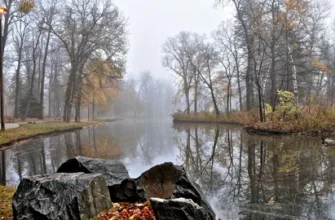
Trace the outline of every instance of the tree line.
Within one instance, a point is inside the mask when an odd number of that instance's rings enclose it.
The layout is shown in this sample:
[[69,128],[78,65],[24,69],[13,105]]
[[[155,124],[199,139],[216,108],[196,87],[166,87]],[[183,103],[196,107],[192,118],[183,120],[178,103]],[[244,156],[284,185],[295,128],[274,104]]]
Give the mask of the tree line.
[[65,122],[70,122],[74,115],[75,122],[80,122],[83,112],[90,114],[93,119],[95,115],[94,111],[101,105],[110,105],[117,95],[119,80],[124,76],[127,50],[127,20],[117,6],[107,0],[75,0],[71,1],[59,0],[44,0],[40,1],[26,0],[17,1],[11,0],[5,0],[4,4],[8,11],[4,18],[4,31],[2,39],[5,75],[7,104],[13,108],[7,107],[6,115],[12,115],[16,118],[38,117],[42,120],[45,116],[62,118]]
[[240,111],[257,109],[260,121],[265,121],[266,108],[270,105],[273,112],[279,102],[278,91],[288,91],[294,94],[294,99],[296,107],[313,104],[329,107],[333,107],[335,87],[334,67],[335,45],[333,39],[334,34],[330,30],[329,26],[331,5],[327,1],[311,0],[232,0],[228,1],[218,0],[216,2],[218,7],[233,7],[235,15],[231,22],[222,22],[218,27],[209,37],[198,33],[182,31],[175,36],[168,38],[163,47],[163,65],[175,73],[179,93],[181,111],[185,113],[196,113],[200,111],[213,111],[218,116],[224,112],[228,114],[233,111]]
[[119,117],[138,118],[169,118],[173,112],[173,97],[175,93],[175,90],[170,82],[166,80],[158,79],[152,75],[152,73],[148,71],[144,71],[139,74],[138,77],[129,77],[121,82],[119,90],[119,94],[118,98],[115,102],[111,110],[115,116]]

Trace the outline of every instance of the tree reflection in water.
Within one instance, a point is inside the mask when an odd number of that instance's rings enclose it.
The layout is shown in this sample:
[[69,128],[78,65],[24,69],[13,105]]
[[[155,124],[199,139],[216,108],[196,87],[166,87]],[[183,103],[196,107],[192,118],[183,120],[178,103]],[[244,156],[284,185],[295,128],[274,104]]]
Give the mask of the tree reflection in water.
[[303,137],[266,137],[250,136],[240,129],[235,127],[204,125],[179,125],[174,127],[179,131],[176,143],[180,151],[180,160],[184,162],[191,178],[201,185],[208,197],[213,199],[212,203],[215,203],[216,209],[220,211],[223,219],[294,219],[298,218],[307,219],[329,219],[335,216],[332,210],[334,202],[334,162],[335,150],[331,148],[323,148],[318,139]]
[[68,159],[78,155],[82,155],[96,158],[117,159],[125,162],[132,176],[135,177],[153,165],[169,161],[184,165],[191,179],[200,185],[222,219],[324,219],[335,218],[334,205],[335,149],[322,147],[319,139],[304,137],[263,137],[247,135],[239,126],[227,126],[187,124],[172,126],[171,122],[141,121],[121,121],[103,126],[53,136],[20,144],[8,150],[0,152],[0,181],[15,185],[25,176],[55,172],[61,163]]

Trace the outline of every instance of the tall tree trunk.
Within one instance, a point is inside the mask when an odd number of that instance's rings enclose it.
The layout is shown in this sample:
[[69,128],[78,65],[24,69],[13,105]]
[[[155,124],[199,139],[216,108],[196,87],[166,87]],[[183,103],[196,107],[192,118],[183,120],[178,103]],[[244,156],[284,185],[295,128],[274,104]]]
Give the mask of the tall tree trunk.
[[51,100],[52,101],[53,81],[54,74],[53,69],[53,64],[51,67],[49,82],[48,98],[48,117],[52,117],[52,107],[51,102],[52,104]]
[[186,79],[184,79],[184,91],[186,100],[187,110],[186,108],[187,114],[190,114],[190,102],[189,91],[189,87]]
[[76,82],[76,98],[75,115],[75,122],[79,123],[80,122],[81,106],[82,88],[82,81],[83,71],[83,67],[84,66],[80,67],[78,76]]
[[95,97],[93,97],[92,106],[92,118],[94,121],[95,117]]
[[14,111],[14,117],[17,118],[19,117],[19,107],[20,89],[20,72],[21,68],[22,52],[22,47],[23,45],[21,44],[19,51],[17,67],[15,78],[16,79],[15,82],[16,85],[15,90],[15,101],[14,106],[15,104]]
[[[199,78],[197,76],[195,80],[194,93],[194,113],[197,114],[198,104],[198,85],[199,81],[198,83]],[[195,75],[197,74],[195,73],[194,73]]]
[[59,73],[59,69],[58,64],[55,65],[52,87],[54,88],[53,93],[54,94],[53,97],[54,99],[52,103],[54,103],[52,109],[53,109],[52,113],[53,111],[54,116],[59,117],[61,117],[61,96],[60,92],[61,88],[58,78]]
[[75,113],[75,122],[79,123],[80,122],[81,110],[81,93],[80,90],[76,100]]
[[[239,63],[237,55],[237,49],[235,48],[235,54],[236,52],[235,59],[236,66],[237,82],[238,90],[239,102],[239,106],[241,112],[243,109],[242,92],[241,85],[240,70]],[[235,47],[237,46],[233,46]]]
[[247,41],[247,51],[248,49],[247,56],[247,64],[246,77],[245,75],[246,81],[246,106],[247,110],[251,110],[254,104],[253,96],[254,91],[253,90],[253,72],[252,74],[253,68],[253,58],[254,60],[253,53],[253,43],[254,45],[253,37],[252,39]]
[[[254,40],[252,34],[249,33],[249,29],[245,20],[242,8],[241,7],[240,1],[234,0],[232,0],[233,4],[234,4],[237,15],[238,20],[240,23],[243,29],[243,33],[245,38],[245,42],[247,49],[247,68],[245,76],[246,92],[246,106],[247,110],[251,110],[253,106],[253,83],[252,79],[253,79],[252,69],[253,63],[252,65],[253,57],[253,48]],[[252,18],[248,18],[249,20]]]
[[76,73],[77,72],[76,67],[75,68],[73,64],[72,66],[70,76],[68,81],[67,86],[65,97],[64,112],[63,119],[64,121],[69,123],[71,121],[72,113],[73,96],[74,90],[75,81]]
[[[13,1],[14,0],[7,0],[9,1],[4,1],[7,11],[3,17],[4,17],[4,22],[3,35],[1,32],[0,42],[1,40],[0,56],[1,64],[3,67],[4,53],[6,44],[9,32],[9,25],[14,21],[12,12],[11,14],[11,9]],[[4,92],[3,71],[1,72],[0,87],[1,94],[0,99],[0,113],[1,115],[0,120],[1,126],[1,130],[5,130],[5,125],[4,116],[5,112],[4,101]],[[2,28],[2,24],[1,22],[1,26]]]
[[257,86],[258,88],[258,96],[259,112],[260,120],[261,122],[265,121],[263,115],[263,109],[262,94],[262,90],[260,84],[259,86],[259,82]]
[[51,32],[51,30],[48,31],[48,32],[46,44],[45,49],[43,60],[42,72],[41,79],[41,84],[40,99],[40,103],[41,107],[40,112],[40,119],[43,119],[44,117],[43,111],[44,109],[44,84],[45,78],[46,66],[48,53],[50,40]]
[[34,45],[33,52],[33,69],[31,82],[29,94],[28,99],[28,101],[25,112],[22,118],[22,120],[25,120],[28,114],[30,107],[31,101],[33,94],[33,90],[35,82],[36,68],[37,64],[36,57],[36,52],[39,45],[39,41],[41,36],[41,32],[39,32],[38,35],[36,42],[36,45]]
[[296,98],[296,105],[298,105],[299,101],[298,90],[297,73],[297,71],[293,56],[293,51],[292,51],[290,46],[288,43],[287,47],[288,45],[288,50],[289,54],[290,62],[292,66],[292,72],[293,88],[293,92]]
[[270,72],[271,84],[270,99],[270,103],[272,107],[272,110],[275,111],[277,100],[277,84],[276,65],[276,41],[277,39],[276,34],[276,30],[278,23],[278,7],[276,7],[276,1],[278,0],[273,0],[271,8],[272,12],[272,26],[271,41],[270,45],[271,57],[271,67]]
[[274,48],[275,47],[271,46],[271,68],[270,72],[271,76],[271,86],[270,101],[272,108],[272,109],[274,112],[276,107],[277,91],[277,85],[276,81],[277,81],[276,77],[275,68],[275,53]]
[[217,103],[214,93],[212,86],[210,86],[210,90],[213,103],[216,115],[217,116],[221,115],[220,114],[220,113]]
[[231,80],[229,77],[228,82],[227,97],[226,103],[227,107],[226,108],[227,114],[229,117],[230,110],[229,106],[230,108],[230,88]]
[[1,47],[3,48],[0,48],[0,53],[1,57],[4,57],[4,53],[9,32],[9,27],[15,19],[13,19],[13,13],[11,13],[12,4],[14,3],[14,0],[13,0],[4,1],[4,2],[8,11],[7,12],[4,16],[4,26],[3,31],[2,42]]
[[[38,65],[37,63],[38,68],[37,72],[38,72],[37,89],[37,93],[36,96],[38,97],[40,95],[41,87],[41,79],[42,75],[41,77],[42,71],[41,72],[42,55],[42,51],[41,49],[43,48],[40,48],[40,52],[41,51],[39,54],[38,59]],[[43,41],[41,41],[41,45],[43,45]]]

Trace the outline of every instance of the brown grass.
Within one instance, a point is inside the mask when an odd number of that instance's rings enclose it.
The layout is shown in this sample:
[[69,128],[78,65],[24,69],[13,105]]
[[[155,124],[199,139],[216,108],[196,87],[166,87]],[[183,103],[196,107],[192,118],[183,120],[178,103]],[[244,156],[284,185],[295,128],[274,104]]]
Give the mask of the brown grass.
[[257,110],[253,110],[249,112],[244,111],[242,112],[233,112],[229,115],[223,113],[217,118],[215,114],[206,112],[201,112],[197,114],[188,114],[176,113],[172,115],[175,122],[199,122],[230,123],[239,124],[243,126],[266,131],[272,131],[288,133],[312,133],[314,134],[331,133],[335,130],[335,108],[324,108],[314,105],[300,107],[298,113],[298,114],[293,116],[284,118],[275,113],[269,113],[266,117],[266,122],[260,122],[257,114]]
[[16,190],[14,187],[12,187],[4,186],[0,185],[0,219],[3,220],[8,220],[12,219],[12,198]]
[[206,112],[200,112],[196,114],[189,114],[175,113],[172,115],[174,122],[194,122],[215,123],[227,123],[245,125],[245,126],[250,125],[256,123],[258,119],[255,115],[254,117],[254,112],[248,112],[245,111],[241,112],[233,112],[228,115],[229,114],[223,113],[221,114],[217,117],[214,113]]

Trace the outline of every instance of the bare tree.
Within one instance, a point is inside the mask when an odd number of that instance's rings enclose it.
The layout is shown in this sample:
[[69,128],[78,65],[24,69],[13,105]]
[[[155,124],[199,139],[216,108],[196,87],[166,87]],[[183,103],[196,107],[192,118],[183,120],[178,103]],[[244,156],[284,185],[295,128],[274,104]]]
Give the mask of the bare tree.
[[219,116],[220,112],[217,101],[215,91],[215,83],[217,76],[217,71],[216,69],[218,65],[218,53],[212,44],[208,42],[203,42],[204,38],[199,38],[195,37],[194,46],[196,53],[193,52],[194,56],[188,55],[188,58],[193,68],[195,69],[201,80],[207,87],[210,91],[210,93],[216,115]]
[[184,94],[186,102],[186,111],[189,115],[190,111],[191,107],[190,94],[191,87],[194,79],[194,74],[192,74],[190,62],[187,56],[187,51],[190,47],[191,41],[191,33],[185,32],[181,32],[177,36],[168,39],[165,43],[163,47],[163,65],[173,71],[176,75],[180,77],[182,81],[182,90]]

